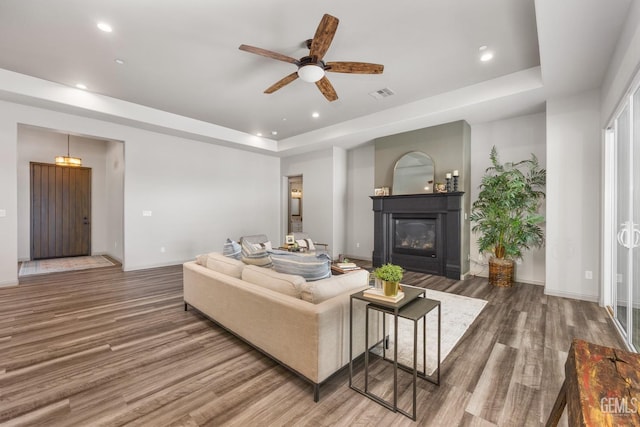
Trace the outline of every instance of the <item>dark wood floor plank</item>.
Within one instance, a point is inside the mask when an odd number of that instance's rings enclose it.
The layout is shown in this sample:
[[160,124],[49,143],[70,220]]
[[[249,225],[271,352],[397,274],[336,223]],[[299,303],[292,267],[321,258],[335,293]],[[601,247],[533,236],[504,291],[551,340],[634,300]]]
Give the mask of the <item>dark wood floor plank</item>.
[[470,413],[492,422],[497,423],[502,412],[508,391],[517,355],[517,350],[496,342],[485,366],[481,377],[474,390],[471,398],[465,410]]
[[[404,283],[487,300],[487,305],[443,363],[441,387],[419,380],[417,396],[418,421],[394,413],[348,388],[348,371],[342,370],[321,389],[321,401],[315,404],[309,384],[191,309],[185,313],[182,302],[182,267],[177,265],[126,273],[119,266],[22,278],[19,286],[0,289],[0,423],[11,425],[83,426],[106,425],[244,426],[249,425],[474,426],[543,426],[563,380],[565,359],[572,337],[579,337],[605,346],[624,347],[607,313],[596,304],[544,295],[544,287],[517,283],[512,289],[492,288],[485,278],[473,277],[465,282],[407,271]],[[371,383],[389,397],[390,369],[386,363],[372,366]],[[409,378],[401,375],[399,388],[401,405],[410,406],[412,396]]]
[[507,426],[539,426],[539,408],[536,401],[537,390],[523,385],[517,382],[512,382],[504,400],[499,417],[496,421],[496,425]]
[[[565,366],[568,351],[558,351],[545,345],[544,350],[544,369],[542,373],[542,380],[541,395],[539,404],[541,417],[539,418],[540,425],[544,425],[553,407],[560,389],[564,380]],[[560,426],[566,426],[566,410],[565,412],[564,419]]]

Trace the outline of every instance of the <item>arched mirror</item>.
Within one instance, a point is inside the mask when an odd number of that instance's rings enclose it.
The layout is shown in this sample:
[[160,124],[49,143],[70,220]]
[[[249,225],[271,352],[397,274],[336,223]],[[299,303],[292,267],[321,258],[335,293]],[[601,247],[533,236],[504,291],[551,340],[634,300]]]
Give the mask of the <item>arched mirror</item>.
[[434,164],[431,157],[421,152],[409,152],[400,158],[395,164],[394,171],[392,195],[410,194],[433,193],[434,179]]

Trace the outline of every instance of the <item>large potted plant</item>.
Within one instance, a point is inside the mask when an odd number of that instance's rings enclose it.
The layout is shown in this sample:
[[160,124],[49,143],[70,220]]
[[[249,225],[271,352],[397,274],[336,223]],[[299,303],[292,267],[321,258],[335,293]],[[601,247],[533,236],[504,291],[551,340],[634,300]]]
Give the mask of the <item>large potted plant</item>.
[[404,271],[402,267],[393,264],[387,263],[375,269],[374,272],[375,276],[382,281],[383,292],[385,296],[396,296],[399,289],[399,283],[402,279]]
[[478,245],[480,253],[489,253],[493,255],[489,260],[489,283],[498,286],[512,286],[514,260],[521,258],[523,251],[535,247],[541,247],[544,243],[544,233],[540,225],[545,219],[539,212],[540,203],[545,196],[546,170],[541,168],[535,155],[532,154],[530,159],[512,163],[500,163],[495,145],[490,154],[492,166],[487,169],[479,187],[480,191],[478,198],[472,206],[470,219],[474,224],[472,231],[479,234]]

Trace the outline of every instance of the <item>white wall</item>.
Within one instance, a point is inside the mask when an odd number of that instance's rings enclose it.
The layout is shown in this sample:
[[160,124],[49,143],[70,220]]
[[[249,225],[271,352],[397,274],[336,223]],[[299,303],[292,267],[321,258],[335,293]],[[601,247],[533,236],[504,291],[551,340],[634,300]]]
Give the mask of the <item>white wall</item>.
[[[128,126],[6,102],[0,102],[0,207],[7,211],[7,217],[0,217],[0,228],[3,243],[0,247],[0,285],[17,283],[18,242],[17,167],[17,129],[18,123],[52,129],[64,129],[70,132],[109,140],[124,141],[125,146],[124,225],[124,268],[128,270],[179,263],[203,252],[221,249],[225,238],[257,233],[279,235],[280,204],[279,199],[279,158],[152,132]],[[152,210],[152,217],[142,217],[142,210]]]
[[[549,100],[547,106],[547,231],[546,258],[546,294],[595,301],[599,300],[599,287],[601,251],[601,152],[600,99],[598,90],[594,90],[575,95]],[[585,279],[585,271],[592,271],[593,279]]]
[[[18,259],[22,260],[30,260],[30,162],[53,163],[55,156],[66,155],[67,151],[67,135],[33,127],[23,126],[18,126],[18,240]],[[92,169],[91,178],[92,193],[91,208],[91,254],[102,254],[109,253],[107,240],[108,204],[105,176],[105,157],[107,148],[106,141],[97,140],[78,136],[71,136],[70,143],[70,155],[81,158],[84,166]]]
[[[287,157],[281,160],[281,173],[282,177],[302,175],[303,179],[303,194],[302,203],[303,231],[307,233],[316,241],[329,244],[329,250],[333,258],[338,256],[343,247],[341,240],[334,240],[334,221],[341,216],[346,215],[346,206],[340,206],[333,194],[335,184],[338,188],[342,188],[340,172],[333,169],[342,162],[338,157],[342,157],[339,151],[334,152],[334,148],[330,148],[306,154]],[[276,237],[284,240],[284,235]],[[274,237],[269,236],[273,241]],[[338,176],[334,176],[336,172]]]
[[[146,136],[143,130],[138,137],[125,139],[125,257],[127,269],[147,268],[153,266],[175,264],[190,258],[197,254],[221,249],[226,237],[237,239],[243,235],[266,234],[272,239],[280,234],[279,165],[279,158],[158,134]],[[142,216],[143,211],[151,211],[153,216]]]
[[601,119],[602,129],[607,126],[620,102],[625,92],[629,89],[631,81],[639,70],[640,66],[640,2],[634,0],[630,6],[625,24],[612,56],[601,90]]
[[[471,129],[471,204],[477,199],[479,192],[479,185],[486,169],[491,165],[489,155],[492,147],[496,145],[500,162],[518,161],[530,158],[531,153],[536,154],[542,168],[546,167],[546,125],[545,112],[502,120],[473,125]],[[543,285],[545,280],[545,248],[525,252],[515,268],[516,281]],[[486,256],[480,257],[477,244],[477,236],[472,232],[470,249],[471,263],[471,274],[488,277],[488,266]],[[545,214],[544,202],[540,213]]]
[[340,254],[344,254],[347,237],[346,234],[347,208],[347,151],[339,147],[333,147],[333,207],[333,233],[332,237],[333,247],[332,253],[334,257]]
[[1,113],[6,111],[6,105],[0,101],[0,210],[2,214],[0,218],[0,286],[17,285],[18,260],[17,251],[18,212],[17,205],[17,172],[16,168],[17,160],[17,124],[11,115]]
[[358,259],[371,260],[374,243],[374,215],[370,196],[373,195],[374,187],[375,146],[372,141],[364,145],[348,151],[347,156],[347,212],[345,254]]
[[105,175],[106,193],[108,202],[106,207],[107,215],[107,253],[122,263],[124,259],[124,173],[125,169],[124,160],[124,144],[120,142],[108,141],[107,146],[105,164]]

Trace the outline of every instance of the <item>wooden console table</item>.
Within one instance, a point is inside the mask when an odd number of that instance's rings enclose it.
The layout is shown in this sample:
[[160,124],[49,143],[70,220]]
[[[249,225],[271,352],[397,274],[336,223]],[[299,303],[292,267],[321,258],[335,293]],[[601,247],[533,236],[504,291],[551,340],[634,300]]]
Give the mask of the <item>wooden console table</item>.
[[640,354],[598,345],[574,338],[571,345],[565,366],[565,379],[547,422],[546,426],[556,426],[566,405],[568,409],[568,426],[640,426]]

